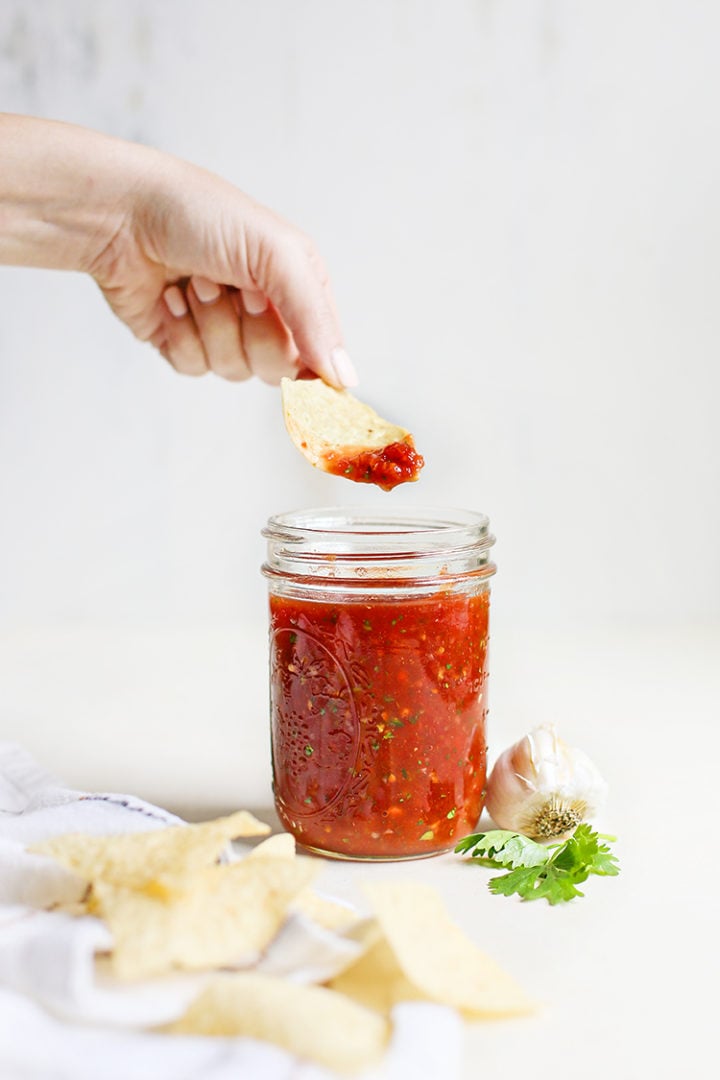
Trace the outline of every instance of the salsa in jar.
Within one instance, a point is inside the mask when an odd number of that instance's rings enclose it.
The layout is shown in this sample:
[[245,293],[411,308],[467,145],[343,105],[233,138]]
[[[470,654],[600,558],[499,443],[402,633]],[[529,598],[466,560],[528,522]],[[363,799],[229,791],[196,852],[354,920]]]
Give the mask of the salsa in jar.
[[490,563],[486,554],[492,539],[480,514],[454,528],[470,534],[460,552],[450,523],[412,516],[411,537],[400,531],[397,515],[379,532],[377,519],[355,536],[368,515],[338,510],[322,536],[288,539],[287,525],[275,527],[276,543],[286,554],[271,553],[264,569],[270,580],[270,697],[274,795],[280,820],[304,847],[323,853],[353,859],[392,859],[421,857],[450,849],[475,826],[482,808],[486,771],[487,664]]

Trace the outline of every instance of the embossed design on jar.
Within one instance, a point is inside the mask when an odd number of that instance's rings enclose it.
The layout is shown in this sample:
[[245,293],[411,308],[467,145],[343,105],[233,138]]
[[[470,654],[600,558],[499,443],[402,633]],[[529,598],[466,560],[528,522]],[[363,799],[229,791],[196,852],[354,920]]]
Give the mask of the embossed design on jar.
[[270,636],[270,680],[273,764],[276,793],[281,792],[285,809],[292,814],[308,818],[323,813],[343,794],[353,778],[360,740],[360,728],[349,679],[337,657],[317,637],[299,629],[276,629]]

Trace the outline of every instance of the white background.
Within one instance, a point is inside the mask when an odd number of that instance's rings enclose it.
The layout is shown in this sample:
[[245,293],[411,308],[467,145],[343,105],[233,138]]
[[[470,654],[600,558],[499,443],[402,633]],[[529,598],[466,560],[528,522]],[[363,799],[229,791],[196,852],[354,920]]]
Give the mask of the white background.
[[676,1077],[712,1055],[699,1036],[713,1027],[698,994],[716,927],[717,868],[703,838],[712,835],[719,745],[720,554],[720,6],[710,0],[527,0],[206,0],[202,1],[0,0],[0,108],[71,120],[159,146],[220,172],[312,234],[329,265],[362,395],[390,418],[411,427],[428,463],[420,483],[385,496],[317,473],[290,447],[276,389],[181,379],[112,318],[91,281],[39,271],[0,269],[0,736],[20,740],[72,785],[137,792],[194,816],[269,801],[262,524],[270,513],[313,503],[455,504],[488,512],[498,538],[493,610],[490,757],[537,722],[550,719],[595,758],[612,787],[603,827],[618,833],[623,872],[617,882],[599,881],[573,910],[497,906],[479,883],[473,892],[450,858],[401,868],[437,882],[462,923],[549,1008],[531,1028],[476,1031],[467,1076],[505,1068],[510,1037],[517,1071],[556,1076],[558,1047],[590,1077]]

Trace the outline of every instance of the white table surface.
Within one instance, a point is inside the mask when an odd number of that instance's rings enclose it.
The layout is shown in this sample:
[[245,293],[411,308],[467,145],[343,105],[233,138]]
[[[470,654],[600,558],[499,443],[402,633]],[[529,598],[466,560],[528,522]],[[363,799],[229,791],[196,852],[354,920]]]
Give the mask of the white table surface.
[[[496,625],[492,652],[490,758],[536,723],[553,718],[564,738],[588,751],[610,783],[610,799],[598,826],[616,835],[621,877],[588,881],[585,898],[553,908],[490,895],[485,884],[490,872],[466,865],[456,856],[373,866],[323,861],[321,888],[352,899],[364,878],[401,878],[429,882],[439,890],[456,921],[486,951],[511,972],[541,1006],[534,1018],[472,1025],[467,1028],[466,1077],[532,1076],[536,1080],[566,1076],[636,1080],[713,1074],[718,962],[720,863],[717,780],[720,719],[720,627],[573,628],[570,632]],[[257,626],[150,627],[77,625],[7,627],[0,632],[0,737],[18,740],[70,785],[98,790],[132,791],[195,819],[246,806],[271,814],[264,627]]]

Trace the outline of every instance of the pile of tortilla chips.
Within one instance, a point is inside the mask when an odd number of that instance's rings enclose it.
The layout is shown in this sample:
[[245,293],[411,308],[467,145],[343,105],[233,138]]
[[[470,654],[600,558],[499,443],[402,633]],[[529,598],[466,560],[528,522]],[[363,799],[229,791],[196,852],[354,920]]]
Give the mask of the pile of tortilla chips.
[[[106,922],[114,939],[110,968],[117,979],[134,980],[164,975],[176,969],[215,972],[181,1018],[164,1030],[176,1033],[252,1037],[272,1042],[292,1053],[339,1072],[355,1072],[380,1060],[391,1036],[390,1010],[400,1001],[421,1000],[450,1005],[469,1019],[521,1015],[533,1010],[524,993],[451,922],[437,893],[416,883],[375,882],[364,887],[373,917],[366,918],[313,892],[310,885],[321,862],[295,855],[294,841],[287,835],[269,837],[241,859],[227,860],[229,840],[267,835],[270,828],[243,811],[205,824],[177,826],[139,834],[105,836],[65,835],[34,846],[31,851],[51,856],[84,879],[89,887],[77,913],[92,913]],[[300,911],[321,926],[360,945],[346,966],[324,986],[310,986],[251,970],[293,911]]]

